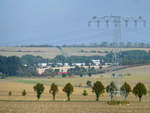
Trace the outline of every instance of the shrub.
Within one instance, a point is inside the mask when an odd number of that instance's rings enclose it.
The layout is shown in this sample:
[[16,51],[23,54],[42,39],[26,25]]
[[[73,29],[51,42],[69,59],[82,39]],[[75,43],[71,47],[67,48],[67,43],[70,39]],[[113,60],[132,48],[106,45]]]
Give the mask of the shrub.
[[78,87],[82,87],[82,83],[79,83]]
[[88,94],[86,90],[83,90],[83,91],[82,95],[85,96],[89,95]]
[[90,77],[93,75],[89,72],[88,75]]
[[91,87],[92,86],[92,82],[88,80],[86,83],[88,87]]
[[8,93],[9,96],[12,96],[12,92],[10,90]]
[[80,77],[83,77],[83,74],[81,72]]
[[25,88],[22,92],[22,96],[26,96],[26,93],[27,95]]
[[63,73],[62,72],[62,76],[63,78],[67,76],[67,74]]

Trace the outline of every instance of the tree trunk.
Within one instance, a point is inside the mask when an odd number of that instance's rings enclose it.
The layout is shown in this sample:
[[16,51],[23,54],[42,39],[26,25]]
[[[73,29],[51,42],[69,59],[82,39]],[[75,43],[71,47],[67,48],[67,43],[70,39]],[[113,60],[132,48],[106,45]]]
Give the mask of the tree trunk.
[[125,94],[125,101],[127,101],[127,96]]
[[111,95],[111,102],[113,98],[113,95]]
[[141,102],[141,98],[143,97],[139,97],[139,102]]
[[53,95],[53,101],[55,101],[55,95]]
[[99,96],[96,96],[96,101],[99,101]]
[[70,101],[70,96],[68,96],[68,101]]

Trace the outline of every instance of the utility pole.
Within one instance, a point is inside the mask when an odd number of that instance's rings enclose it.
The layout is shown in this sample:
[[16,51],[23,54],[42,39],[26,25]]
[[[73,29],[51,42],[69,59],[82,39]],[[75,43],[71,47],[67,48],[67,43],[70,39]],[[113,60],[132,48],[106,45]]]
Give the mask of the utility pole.
[[121,98],[120,100],[122,93],[124,96],[126,92],[120,90],[121,86],[122,85],[124,84],[123,77],[123,75],[118,71],[117,71],[119,68],[121,64],[120,63],[120,57],[121,49],[120,44],[122,36],[121,35],[121,29],[124,25],[127,29],[129,26],[129,24],[133,24],[131,25],[135,27],[133,28],[137,28],[138,26],[139,25],[145,27],[146,27],[146,21],[142,16],[136,17],[130,17],[114,16],[108,16],[98,17],[94,16],[88,23],[88,27],[90,27],[94,25],[95,26],[98,28],[102,28],[107,29],[112,28],[113,32],[113,53],[114,57],[113,60],[114,72],[111,76],[111,81],[115,81],[114,82],[117,86],[118,91],[108,92],[110,93],[109,95],[109,99],[111,94],[115,94],[113,95],[116,96],[117,100],[121,101]]

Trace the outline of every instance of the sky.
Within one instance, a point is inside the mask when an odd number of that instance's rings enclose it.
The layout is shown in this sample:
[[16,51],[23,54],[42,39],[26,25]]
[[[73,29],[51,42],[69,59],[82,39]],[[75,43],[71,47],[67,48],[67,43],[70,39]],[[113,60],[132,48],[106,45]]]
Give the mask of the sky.
[[94,16],[120,16],[124,17],[129,16],[135,17],[138,16],[143,16],[147,20],[147,24],[146,28],[139,27],[138,29],[129,29],[131,28],[123,29],[122,27],[122,41],[128,42],[126,41],[141,42],[150,43],[150,33],[149,29],[150,29],[149,23],[150,17],[150,12],[149,14],[150,9],[149,4],[150,4],[150,0],[0,0],[0,46],[10,46],[29,45],[33,44],[34,45],[46,45],[44,44],[53,45],[61,45],[65,44],[67,45],[76,44],[80,44],[101,43],[102,41],[106,41],[110,42],[113,41],[113,31],[110,29],[99,29],[95,27],[89,28],[88,25],[88,21]]

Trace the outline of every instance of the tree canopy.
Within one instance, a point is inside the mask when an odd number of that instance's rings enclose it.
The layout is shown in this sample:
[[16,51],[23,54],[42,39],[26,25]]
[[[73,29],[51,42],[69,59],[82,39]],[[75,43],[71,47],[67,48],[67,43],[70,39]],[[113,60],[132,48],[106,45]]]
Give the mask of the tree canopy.
[[142,96],[147,94],[147,90],[144,84],[140,82],[138,83],[137,83],[133,89],[133,94],[134,94],[139,97],[139,101],[141,101],[142,97]]
[[66,94],[68,99],[69,102],[70,100],[70,96],[74,90],[74,89],[71,83],[67,83],[63,89],[63,90]]
[[106,91],[110,94],[111,100],[116,94],[117,88],[114,82],[112,82],[106,87]]
[[44,89],[45,89],[43,84],[39,83],[38,83],[33,87],[35,92],[36,92],[38,100],[40,99],[41,95],[44,91]]
[[53,100],[55,100],[56,93],[58,92],[58,86],[54,83],[52,83],[50,88],[49,93],[51,93],[53,96]]
[[120,89],[122,93],[122,94],[125,98],[126,99],[129,94],[132,90],[131,91],[131,87],[126,81],[121,87]]
[[95,82],[92,88],[93,92],[95,92],[96,96],[96,101],[100,100],[99,99],[99,97],[103,92],[104,94],[104,86],[100,81],[96,81],[98,82]]

